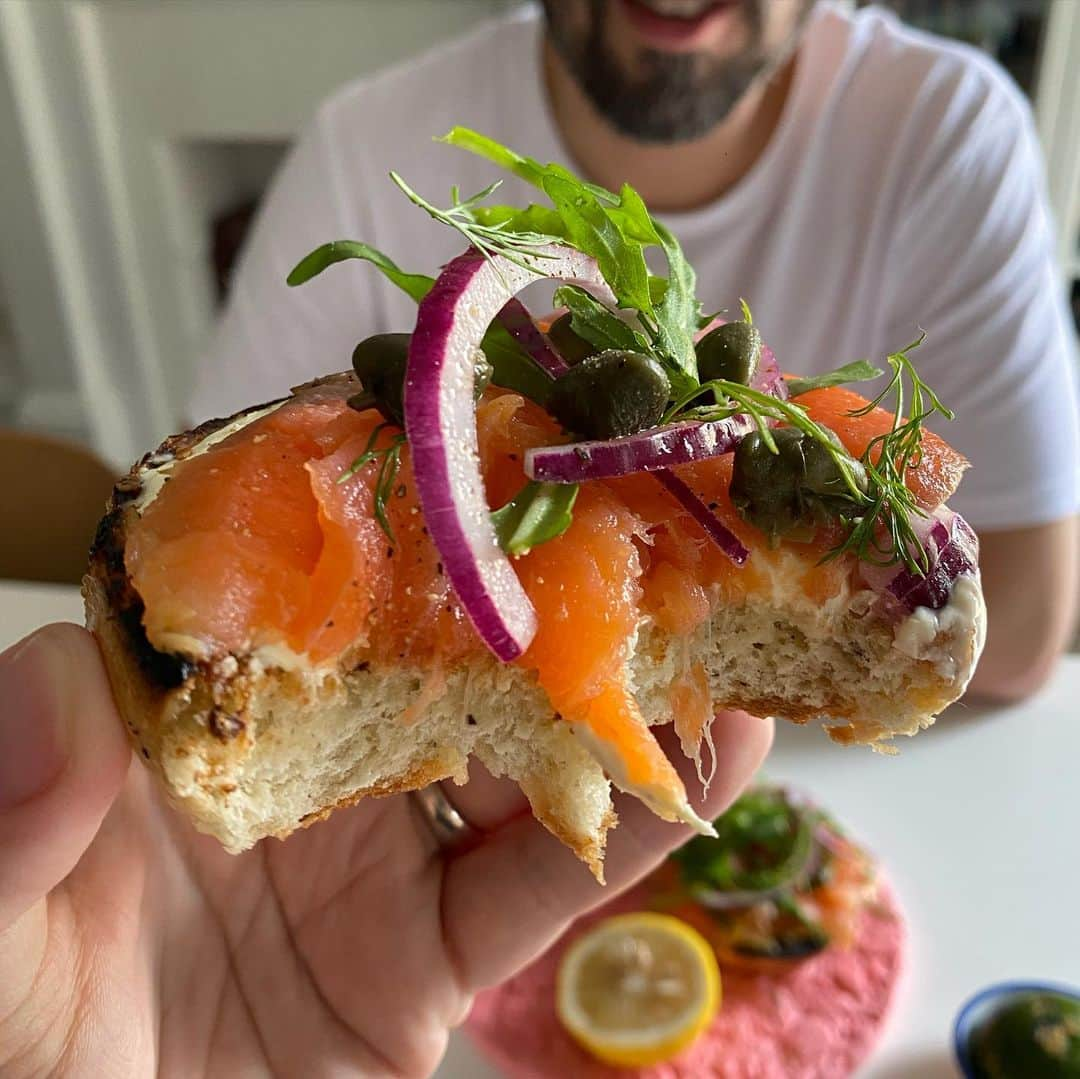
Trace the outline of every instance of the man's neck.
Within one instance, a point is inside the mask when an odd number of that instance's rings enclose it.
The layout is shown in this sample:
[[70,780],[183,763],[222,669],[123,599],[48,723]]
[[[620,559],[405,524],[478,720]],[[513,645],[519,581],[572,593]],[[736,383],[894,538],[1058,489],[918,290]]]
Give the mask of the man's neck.
[[693,210],[712,202],[734,186],[752,168],[777,128],[791,85],[795,63],[794,55],[768,78],[757,81],[719,125],[700,139],[668,144],[643,143],[619,134],[592,105],[549,40],[545,40],[543,65],[547,92],[558,131],[578,170],[591,180],[615,191],[626,181],[636,188],[650,207],[659,212]]

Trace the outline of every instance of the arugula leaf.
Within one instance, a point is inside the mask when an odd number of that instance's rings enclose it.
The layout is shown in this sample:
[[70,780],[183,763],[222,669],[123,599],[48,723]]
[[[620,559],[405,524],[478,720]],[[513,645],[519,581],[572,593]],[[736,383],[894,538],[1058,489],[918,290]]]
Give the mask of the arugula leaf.
[[484,158],[530,183],[539,186],[539,180],[543,170],[539,164],[531,159],[523,157],[511,149],[476,131],[460,126],[455,126],[449,133],[435,140],[459,147]]
[[[550,216],[545,221],[547,233],[562,236],[584,252],[596,258],[605,277],[623,306],[632,307],[651,316],[652,304],[648,286],[648,272],[642,250],[644,244],[658,242],[647,211],[633,189],[625,187],[632,194],[625,204],[620,197],[598,185],[584,182],[563,166],[553,163],[545,165],[520,155],[489,138],[466,128],[456,127],[439,140],[481,156],[545,192],[551,200],[564,227],[556,230]],[[500,224],[508,221],[508,217],[500,217]]]
[[531,233],[548,235],[555,239],[567,240],[566,230],[559,214],[552,208],[538,205],[534,203],[522,208],[505,205],[477,206],[471,208],[472,215],[477,224],[490,228],[497,228],[509,233]]
[[873,380],[885,373],[880,369],[873,366],[863,359],[845,365],[830,372],[817,376],[791,379],[787,381],[789,396],[796,397],[813,390],[834,387],[847,383]]
[[625,182],[619,193],[618,205],[609,209],[609,213],[627,235],[645,245],[661,245],[662,241],[657,224],[650,214],[643,200],[636,190]]
[[434,283],[434,279],[426,275],[408,273],[402,270],[387,256],[373,247],[358,241],[340,240],[324,244],[307,255],[295,266],[286,279],[289,286],[294,287],[307,282],[332,265],[348,259],[361,259],[372,263],[391,281],[418,302],[426,295]]
[[620,306],[634,309],[651,318],[653,309],[648,282],[649,275],[642,243],[627,237],[599,200],[584,189],[580,181],[552,174],[544,177],[543,188],[563,220],[570,242],[580,250],[596,258],[601,272],[613,291]]
[[601,186],[580,181],[568,170],[556,164],[544,165],[531,158],[522,156],[492,139],[468,128],[456,126],[444,136],[438,137],[434,140],[457,147],[484,158],[540,189],[545,175],[560,176],[578,183],[601,200],[615,202],[617,197]]
[[700,310],[696,297],[696,274],[673,236],[665,226],[654,223],[668,262],[669,270],[668,287],[657,310],[657,343],[676,366],[681,377],[671,381],[675,393],[696,384],[698,377],[694,338]]
[[524,555],[533,547],[561,535],[571,524],[573,507],[578,491],[577,485],[548,483],[529,481],[511,501],[490,515],[501,548],[511,555]]
[[566,307],[571,314],[571,326],[576,334],[601,350],[614,349],[644,352],[648,353],[648,343],[644,337],[588,292],[577,286],[562,286],[554,293],[554,302],[557,307]]

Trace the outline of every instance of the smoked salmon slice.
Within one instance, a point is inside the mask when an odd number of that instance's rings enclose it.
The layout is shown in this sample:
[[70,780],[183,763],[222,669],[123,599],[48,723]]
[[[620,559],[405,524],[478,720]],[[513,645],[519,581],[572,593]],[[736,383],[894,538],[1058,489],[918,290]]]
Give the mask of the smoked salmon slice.
[[[375,410],[357,412],[346,403],[356,384],[345,380],[305,391],[169,470],[165,496],[152,499],[132,525],[124,560],[143,605],[146,636],[161,651],[192,647],[208,657],[271,646],[313,665],[337,663],[416,664],[441,671],[485,651],[448,582],[417,502],[409,448]],[[581,485],[569,529],[514,560],[517,574],[536,612],[539,629],[518,664],[534,673],[556,712],[576,729],[616,784],[636,794],[665,817],[696,822],[678,776],[642,718],[626,674],[630,649],[643,617],[684,638],[708,619],[715,603],[733,603],[770,586],[769,551],[763,535],[740,517],[730,500],[731,454],[677,468],[677,472],[753,553],[746,566],[736,567],[651,475],[639,474]],[[513,393],[490,388],[477,406],[478,446],[491,508],[509,501],[524,482],[523,451],[561,440],[559,428],[538,406]],[[808,392],[797,400],[856,455],[893,423],[887,411],[850,415],[866,401],[844,388]],[[938,437],[926,435],[920,462],[907,476],[921,506],[935,508],[953,491],[967,462]],[[706,672],[692,663],[670,693],[686,753],[698,760],[709,717]],[[814,599],[828,598],[851,570],[845,562],[817,565],[838,534],[825,528],[810,544],[784,544],[803,558],[803,589]],[[384,453],[396,444],[400,462],[385,508],[392,539],[371,513],[379,460],[346,477],[352,462],[370,448]]]

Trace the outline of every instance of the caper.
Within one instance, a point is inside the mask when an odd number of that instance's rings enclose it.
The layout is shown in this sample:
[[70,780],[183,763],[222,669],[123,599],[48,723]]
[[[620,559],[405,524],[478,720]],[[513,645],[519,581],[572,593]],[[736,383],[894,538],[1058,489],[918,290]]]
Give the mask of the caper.
[[568,365],[573,366],[598,352],[597,348],[576,333],[572,328],[572,315],[568,312],[557,319],[547,331],[547,336],[558,352]]
[[[360,410],[375,406],[386,420],[400,426],[404,426],[403,405],[404,383],[411,335],[406,333],[387,333],[372,336],[359,343],[354,350],[352,363],[365,392],[348,399],[351,406]],[[493,369],[482,350],[476,349],[474,356],[474,392],[477,400],[491,381]]]
[[700,381],[705,382],[715,378],[748,385],[757,369],[762,349],[762,338],[757,328],[743,321],[732,321],[717,327],[700,340],[695,347]]
[[405,373],[411,336],[407,333],[385,333],[375,335],[360,342],[354,350],[352,359],[353,367],[365,391],[373,397],[375,406],[386,420],[403,427],[403,397]]
[[[733,473],[730,489],[732,501],[742,516],[766,534],[774,546],[782,537],[798,541],[812,539],[817,524],[851,510],[852,494],[838,465],[826,446],[811,436],[791,426],[772,430],[778,453],[771,452],[760,432],[752,432],[741,441],[735,451]],[[865,493],[867,486],[866,472],[858,461],[849,458],[848,469],[858,489]],[[833,444],[839,448],[839,440],[829,431]]]
[[664,413],[670,394],[670,383],[661,365],[650,356],[630,351],[610,350],[589,357],[573,367],[555,382],[548,404],[549,411],[569,431],[585,438],[608,439],[626,436],[655,425]]

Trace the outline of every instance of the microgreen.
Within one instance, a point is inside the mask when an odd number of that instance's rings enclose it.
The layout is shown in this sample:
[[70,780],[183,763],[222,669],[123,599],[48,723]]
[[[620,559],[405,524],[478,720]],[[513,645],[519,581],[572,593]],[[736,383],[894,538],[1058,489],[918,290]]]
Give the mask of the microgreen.
[[425,199],[411,188],[400,175],[393,171],[389,174],[394,182],[412,202],[436,220],[458,231],[468,243],[489,258],[495,255],[501,255],[510,261],[527,269],[536,270],[536,260],[547,257],[542,248],[559,239],[547,234],[509,230],[505,225],[485,225],[477,221],[472,210],[502,184],[499,180],[464,200],[460,199],[456,188],[452,189],[450,209],[440,209]]
[[[770,427],[772,423],[784,423],[798,429],[826,447],[841,474],[853,500],[860,504],[864,497],[855,479],[852,456],[834,441],[831,432],[811,419],[804,407],[792,401],[784,400],[742,384],[722,379],[714,379],[701,384],[693,391],[676,400],[662,419],[661,424],[683,420],[715,421],[740,413],[748,414],[754,420],[764,442],[772,453],[778,452]],[[704,391],[712,391],[721,404],[686,409],[685,405]]]
[[760,787],[746,792],[715,822],[716,838],[695,837],[672,855],[688,888],[727,891],[761,891],[776,887],[805,885],[804,877],[813,848],[813,830],[819,819],[814,812],[796,808],[782,790]]

